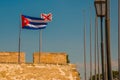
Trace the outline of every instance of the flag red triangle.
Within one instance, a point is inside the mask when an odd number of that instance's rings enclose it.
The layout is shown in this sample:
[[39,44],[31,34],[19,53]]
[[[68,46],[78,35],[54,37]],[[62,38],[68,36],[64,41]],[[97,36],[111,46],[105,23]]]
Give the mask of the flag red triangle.
[[29,24],[29,20],[23,16],[21,16],[22,20],[22,29],[25,25],[26,26]]

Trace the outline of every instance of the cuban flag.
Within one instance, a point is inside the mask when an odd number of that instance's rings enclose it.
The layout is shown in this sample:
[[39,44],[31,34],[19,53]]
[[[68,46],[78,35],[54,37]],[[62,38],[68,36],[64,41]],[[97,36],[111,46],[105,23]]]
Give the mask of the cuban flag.
[[46,28],[47,24],[48,23],[44,22],[44,19],[40,18],[32,17],[24,15],[21,15],[22,24],[22,28],[25,29],[36,29],[34,30],[38,29],[42,29]]

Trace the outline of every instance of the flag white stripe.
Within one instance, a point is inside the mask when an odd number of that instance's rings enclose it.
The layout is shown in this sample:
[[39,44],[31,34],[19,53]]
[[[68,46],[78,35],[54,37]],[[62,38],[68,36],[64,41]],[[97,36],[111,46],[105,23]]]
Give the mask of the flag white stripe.
[[36,25],[28,24],[29,27],[36,28],[41,28],[47,26],[45,25]]

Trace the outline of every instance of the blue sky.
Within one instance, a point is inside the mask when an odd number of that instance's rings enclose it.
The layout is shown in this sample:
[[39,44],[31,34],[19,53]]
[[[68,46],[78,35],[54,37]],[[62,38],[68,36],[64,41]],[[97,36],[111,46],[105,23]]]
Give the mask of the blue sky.
[[[48,23],[48,24],[47,28],[42,31],[42,42],[43,40],[42,47],[42,51],[47,52],[66,52],[69,56],[69,58],[72,64],[73,63],[83,65],[83,31],[84,23],[83,10],[85,10],[86,24],[86,34],[87,58],[87,62],[89,65],[89,39],[90,39],[89,35],[90,15],[90,5],[92,9],[92,45],[93,61],[94,59],[94,27],[95,15],[94,0],[33,0],[28,0],[30,1],[24,0],[1,0],[0,3],[0,51],[18,51],[18,36],[20,24],[20,14],[24,14],[30,16],[36,17],[40,17],[41,12],[42,13],[51,13],[53,14],[53,18],[52,22]],[[26,53],[26,59],[28,62],[32,61],[32,56],[33,52],[35,52],[39,51],[39,30],[22,30],[21,39],[21,51],[22,51]],[[117,61],[117,54],[118,50],[117,45],[118,45],[117,40],[118,31],[117,27],[118,22],[117,19],[118,15],[117,0],[111,0],[111,47],[112,61]],[[83,73],[83,66],[80,66],[80,72]],[[81,74],[82,79],[83,78],[83,74]]]

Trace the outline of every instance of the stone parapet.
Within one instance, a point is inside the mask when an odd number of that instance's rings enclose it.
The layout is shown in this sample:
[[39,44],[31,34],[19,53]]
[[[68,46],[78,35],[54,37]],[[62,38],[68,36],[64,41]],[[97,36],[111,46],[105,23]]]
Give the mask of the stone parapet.
[[[67,59],[67,54],[63,52],[42,52],[39,54],[39,52],[36,52],[33,54],[33,63],[39,63],[39,61],[40,61],[40,63],[47,63],[48,64],[49,63],[49,64],[67,64],[68,61],[67,61],[68,59]],[[41,56],[39,57],[39,56]],[[39,60],[40,59],[40,60]]]
[[[18,57],[19,53],[17,52],[0,52],[0,63],[18,63]],[[24,52],[20,52],[20,61],[21,63],[25,63],[25,53]]]
[[76,68],[76,65],[74,64],[67,63],[68,61],[68,57],[66,53],[62,52],[63,53],[47,52],[42,52],[40,56],[40,64],[38,64],[39,62],[39,52],[35,52],[33,55],[33,62],[35,63],[25,63],[25,53],[23,52],[20,53],[20,60],[21,64],[17,64],[18,62],[18,57],[19,53],[17,52],[0,52],[0,80],[80,80],[80,77],[79,73]]

